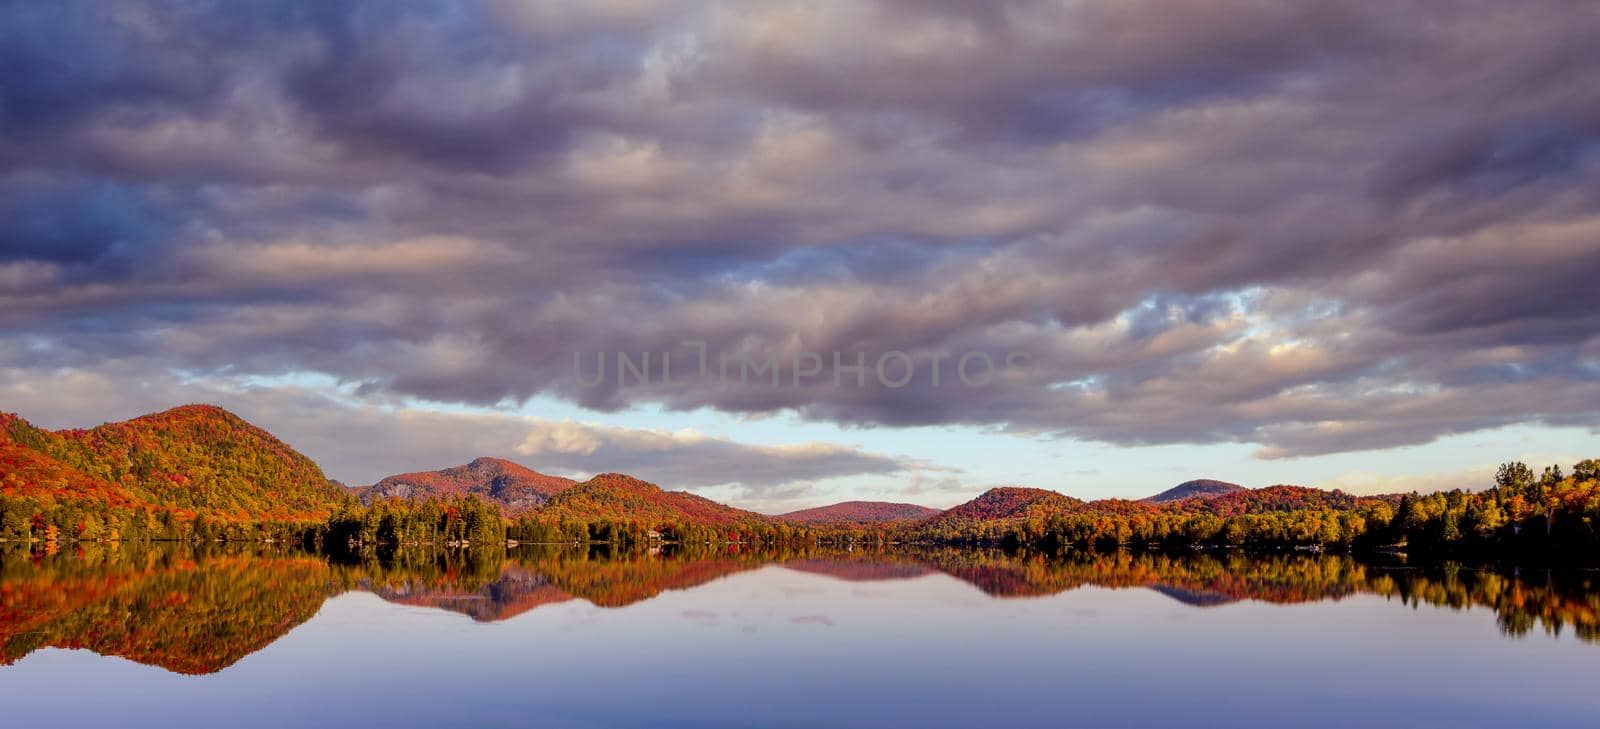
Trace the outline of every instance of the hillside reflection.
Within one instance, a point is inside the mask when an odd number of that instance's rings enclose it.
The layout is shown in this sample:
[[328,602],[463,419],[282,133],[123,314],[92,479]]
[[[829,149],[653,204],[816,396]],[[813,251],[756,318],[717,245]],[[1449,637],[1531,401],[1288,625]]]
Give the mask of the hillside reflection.
[[59,554],[32,553],[13,547],[0,552],[0,665],[9,664],[43,647],[84,649],[186,674],[214,673],[263,648],[314,616],[327,599],[351,591],[367,592],[393,603],[450,611],[478,621],[502,621],[547,606],[579,599],[610,609],[648,600],[668,590],[687,590],[732,574],[769,566],[856,582],[882,582],[945,575],[965,582],[995,599],[1042,597],[1085,587],[1150,589],[1193,607],[1212,607],[1245,600],[1289,604],[1374,594],[1408,606],[1492,609],[1505,636],[1520,636],[1539,628],[1556,635],[1569,628],[1586,643],[1600,640],[1600,589],[1595,572],[1469,570],[1453,563],[1426,567],[1367,563],[1346,556],[1302,555],[1077,553],[1050,555],[959,549],[837,551],[825,549],[754,551],[734,549],[615,553],[604,547],[526,546],[506,551],[392,551],[328,557],[281,548],[210,545],[91,545]]

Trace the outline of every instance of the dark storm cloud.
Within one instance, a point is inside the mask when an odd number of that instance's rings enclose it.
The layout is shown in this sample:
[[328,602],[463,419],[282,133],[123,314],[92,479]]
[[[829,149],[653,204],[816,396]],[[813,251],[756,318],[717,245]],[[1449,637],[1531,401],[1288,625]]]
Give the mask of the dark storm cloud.
[[410,156],[423,163],[472,171],[505,172],[522,168],[530,155],[562,149],[583,115],[561,106],[563,89],[579,90],[605,84],[614,75],[626,72],[631,60],[578,45],[550,48],[544,43],[523,45],[504,34],[494,21],[469,6],[454,5],[333,2],[315,5],[306,18],[318,41],[316,50],[290,66],[284,80],[289,101],[311,117],[317,131],[355,155]]
[[196,100],[214,88],[203,74],[191,69],[181,49],[148,45],[152,36],[131,25],[108,18],[121,12],[96,3],[67,1],[56,3],[7,2],[0,5],[0,114],[9,142],[24,141],[72,127],[86,119],[114,108],[129,108]]
[[[17,3],[0,5],[0,187],[0,364],[41,379],[121,357],[192,374],[324,374],[370,398],[400,396],[488,405],[552,394],[603,411],[645,404],[754,413],[790,409],[807,418],[863,425],[965,424],[1127,443],[1247,441],[1273,457],[1408,444],[1504,423],[1600,423],[1600,101],[1597,12],[1586,2],[1400,4],[1375,2],[1103,3],[913,1],[682,3],[615,0],[592,3]],[[683,351],[683,340],[757,358],[906,351],[924,373],[940,353],[1028,351],[1032,366],[990,387],[837,387],[826,377],[783,387],[697,378],[672,384],[580,386],[572,355]]]
[[6,203],[0,229],[5,237],[0,240],[0,260],[33,260],[66,265],[89,264],[111,257],[128,257],[153,245],[163,243],[174,227],[137,189],[113,183],[91,183],[51,190],[25,189]]
[[1249,93],[1315,69],[1324,57],[1363,52],[1389,34],[1382,17],[1363,13],[1357,4],[1330,2],[1273,3],[1225,2],[1200,5],[1153,1],[1072,4],[1039,0],[992,3],[982,10],[913,0],[872,3],[760,3],[728,21],[740,31],[716,37],[715,60],[701,75],[709,94],[725,93],[729,86],[798,107],[826,110],[859,109],[923,115],[979,135],[1010,135],[1034,141],[1087,135],[1153,111],[1218,96]]

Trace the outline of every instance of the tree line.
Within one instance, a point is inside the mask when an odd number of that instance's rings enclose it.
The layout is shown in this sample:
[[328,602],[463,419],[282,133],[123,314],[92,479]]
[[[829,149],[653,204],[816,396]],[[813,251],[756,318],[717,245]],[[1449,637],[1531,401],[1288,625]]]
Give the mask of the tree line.
[[1482,556],[1583,558],[1600,555],[1600,459],[1576,463],[1568,473],[1553,465],[1538,473],[1520,461],[1501,465],[1490,488],[1476,492],[1460,490],[1367,497],[1296,487],[1277,487],[1160,505],[1118,500],[1067,504],[1049,514],[1010,519],[934,520],[873,525],[793,524],[776,520],[718,524],[682,519],[646,519],[615,515],[586,519],[529,512],[509,518],[494,503],[467,496],[375,500],[365,505],[347,496],[324,521],[242,520],[209,512],[113,506],[103,503],[0,496],[0,539],[11,541],[290,541],[331,545],[418,544],[467,545],[507,542],[648,544],[656,541],[677,543],[824,544],[891,542],[1016,545],[1035,548],[1142,549],[1211,548],[1378,550],[1397,548],[1410,552]]
[[1045,517],[998,521],[932,522],[905,530],[907,539],[939,543],[1008,544],[1047,548],[1066,546],[1086,548],[1313,548],[1347,550],[1403,549],[1414,553],[1458,555],[1590,559],[1600,555],[1600,459],[1576,463],[1570,475],[1554,465],[1537,474],[1523,462],[1508,462],[1499,468],[1492,487],[1480,492],[1456,490],[1333,500],[1325,498],[1309,507],[1284,499],[1265,507],[1234,511],[1238,499],[1193,499],[1161,506],[1129,502],[1098,502]]

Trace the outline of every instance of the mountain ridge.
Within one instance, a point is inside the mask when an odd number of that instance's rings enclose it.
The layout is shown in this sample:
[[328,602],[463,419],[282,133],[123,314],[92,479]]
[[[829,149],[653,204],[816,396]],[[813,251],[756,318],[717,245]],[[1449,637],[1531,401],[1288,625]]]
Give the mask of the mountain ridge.
[[590,519],[614,516],[638,521],[665,522],[685,522],[723,526],[743,524],[769,524],[775,521],[772,517],[726,505],[685,491],[668,491],[655,484],[622,473],[602,473],[557,494],[537,512],[540,517],[548,519]]
[[419,471],[388,476],[369,486],[352,489],[364,503],[370,503],[373,498],[414,498],[429,496],[445,496],[474,495],[497,504],[513,515],[544,505],[556,494],[577,484],[573,479],[544,474],[509,460],[491,457],[479,457],[466,464],[434,471]]
[[909,503],[856,500],[848,501],[797,510],[776,515],[776,519],[803,524],[852,523],[860,524],[905,521],[917,521],[938,515],[941,510]]
[[1171,488],[1140,500],[1145,503],[1160,504],[1170,503],[1188,498],[1211,498],[1248,489],[1240,485],[1213,479],[1193,479],[1179,484]]
[[1004,486],[989,489],[972,500],[951,508],[925,521],[926,525],[967,521],[987,521],[1049,516],[1076,511],[1085,505],[1085,501],[1052,490],[1030,487]]
[[[324,475],[317,463],[263,429],[215,405],[191,404],[95,427],[49,431],[32,425],[18,414],[0,414],[0,494],[54,508],[110,508],[131,514],[165,512],[187,518],[203,515],[218,521],[314,522],[327,518],[348,496]],[[79,531],[93,531],[93,518],[78,521]]]
[[[1372,532],[1371,541],[1431,537],[1402,531],[1396,515],[1409,509],[1410,524],[1433,518],[1405,496],[1359,497],[1339,491],[1283,484],[1254,489],[1200,478],[1144,500],[1083,500],[1045,488],[998,486],[944,512],[906,503],[851,501],[769,516],[684,491],[674,491],[623,473],[602,473],[582,482],[543,474],[506,459],[484,457],[447,469],[393,475],[371,486],[350,490],[328,479],[314,461],[241,417],[213,405],[188,405],[91,428],[50,431],[35,427],[18,415],[0,412],[0,539],[295,539],[355,544],[381,542],[457,544],[505,539],[530,541],[859,539],[944,541],[1053,540],[1107,543],[1343,543]],[[1515,537],[1539,492],[1528,487],[1505,487],[1502,498],[1456,516],[1475,520],[1476,535]],[[1565,481],[1547,479],[1539,488],[1566,488],[1577,501],[1597,471],[1594,461],[1584,461]],[[1443,496],[1430,496],[1433,510],[1451,508]]]

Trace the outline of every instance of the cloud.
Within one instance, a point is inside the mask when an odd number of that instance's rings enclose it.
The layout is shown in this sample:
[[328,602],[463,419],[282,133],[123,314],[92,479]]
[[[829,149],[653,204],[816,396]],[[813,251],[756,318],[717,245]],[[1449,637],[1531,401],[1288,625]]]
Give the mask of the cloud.
[[885,476],[937,466],[840,445],[814,442],[776,445],[753,444],[687,431],[667,431],[607,426],[500,413],[448,412],[421,406],[394,408],[392,403],[360,400],[318,384],[255,384],[219,378],[184,381],[123,370],[115,374],[76,370],[44,372],[0,368],[0,405],[49,428],[89,427],[109,419],[124,419],[186,402],[203,401],[221,405],[280,437],[321,464],[329,476],[358,486],[395,473],[444,468],[482,456],[507,457],[539,470],[583,478],[600,472],[621,470],[674,490],[729,486],[746,502],[791,498],[817,480],[864,475]]
[[[1600,102],[1592,44],[1600,23],[1579,1],[1415,7],[1378,2],[1232,2],[1184,8],[1167,3],[943,2],[610,2],[595,4],[324,2],[311,8],[145,0],[95,12],[70,2],[0,8],[0,367],[135,379],[113,362],[231,382],[315,374],[372,401],[454,403],[489,408],[545,395],[606,412],[641,406],[797,417],[860,426],[956,425],[1127,444],[1249,442],[1268,459],[1387,447],[1513,423],[1600,424]],[[783,387],[698,378],[668,384],[580,385],[573,355],[684,352],[683,340],[754,359],[906,352],[923,373],[944,353],[1027,351],[1033,367],[988,387],[854,387],[818,380]],[[572,423],[569,434],[504,431],[498,443],[568,458],[646,452],[653,439],[742,466],[749,451],[664,433],[624,436]],[[846,452],[762,453],[796,465],[784,488],[840,470],[890,467]],[[659,472],[694,482],[692,466],[662,460]],[[75,412],[70,395],[40,412]],[[411,427],[452,427],[423,415]]]
[[818,625],[828,627],[834,627],[835,623],[834,619],[829,616],[821,614],[813,614],[809,615],[802,615],[791,617],[790,622],[797,625]]
[[[600,429],[573,423],[551,423],[532,432],[516,448],[518,453],[531,456],[549,454],[558,454],[562,456],[591,456],[602,446],[602,441],[594,431]],[[671,440],[671,436],[666,436],[666,440]]]
[[619,427],[526,418],[529,434],[515,449],[517,453],[561,469],[591,473],[616,469],[691,487],[735,484],[743,488],[745,497],[779,498],[783,489],[804,482],[844,476],[898,474],[922,466],[916,462],[865,452],[855,448],[819,442],[777,445],[752,445],[689,430],[671,431]]
[[430,238],[337,246],[305,241],[284,241],[252,245],[233,244],[204,247],[195,251],[189,262],[202,270],[208,280],[243,286],[274,285],[280,286],[319,281],[347,282],[359,278],[379,279],[389,284],[408,277],[427,283],[453,271],[467,273],[523,263],[522,257],[506,249],[476,239]]
[[1337,489],[1360,495],[1388,494],[1410,492],[1427,493],[1431,492],[1458,489],[1477,491],[1492,486],[1497,465],[1486,464],[1459,471],[1436,473],[1401,475],[1383,475],[1359,471],[1342,474],[1317,485],[1322,488]]

